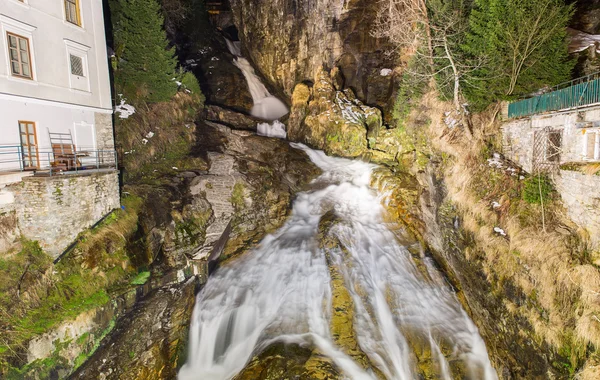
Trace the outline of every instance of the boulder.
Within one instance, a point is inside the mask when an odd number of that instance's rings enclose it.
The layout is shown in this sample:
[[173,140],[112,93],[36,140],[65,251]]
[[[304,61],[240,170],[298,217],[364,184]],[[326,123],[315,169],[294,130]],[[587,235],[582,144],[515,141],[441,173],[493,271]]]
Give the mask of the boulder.
[[240,112],[214,105],[208,105],[206,108],[206,120],[221,123],[233,128],[255,131],[257,130],[257,124],[264,121]]
[[323,150],[330,154],[348,157],[357,157],[366,153],[376,142],[382,127],[382,115],[380,110],[366,105],[356,98],[352,90],[346,89],[342,91],[336,90],[335,79],[336,73],[331,74],[322,70],[317,73],[311,92],[306,84],[298,84],[295,88],[292,98],[292,106],[290,118],[288,124],[288,135],[290,139],[303,142]]

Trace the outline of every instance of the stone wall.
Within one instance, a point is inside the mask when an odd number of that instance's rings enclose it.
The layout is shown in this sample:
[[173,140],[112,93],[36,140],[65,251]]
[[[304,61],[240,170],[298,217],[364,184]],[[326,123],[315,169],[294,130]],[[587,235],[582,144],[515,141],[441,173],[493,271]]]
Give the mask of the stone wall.
[[575,171],[560,170],[560,175],[554,177],[555,183],[570,217],[575,222],[589,233],[591,243],[593,248],[600,246],[600,176],[596,175],[588,175]]
[[61,253],[72,243],[80,232],[93,225],[115,208],[120,207],[118,172],[112,170],[101,172],[93,172],[75,175],[62,175],[50,177],[26,177],[22,182],[5,187],[15,196],[14,209],[21,234],[28,239],[39,241],[41,247],[55,258]]
[[95,113],[95,117],[96,139],[97,150],[114,150],[115,148],[114,136],[113,127],[112,114],[102,113]]
[[[584,109],[534,116],[506,122],[502,127],[503,153],[506,157],[519,165],[527,172],[531,172],[533,166],[534,136],[535,132],[549,129],[562,132],[562,145],[560,155],[560,164],[598,162],[598,160],[586,156],[587,140],[591,136],[596,139],[596,133],[600,133],[600,107],[595,106]],[[589,233],[590,241],[594,247],[600,247],[600,176],[592,175],[587,175],[577,171],[560,170],[560,173],[554,176],[554,182],[571,219]],[[600,145],[595,150],[600,153]],[[600,138],[595,140],[597,146]]]
[[560,163],[590,161],[590,159],[585,157],[585,134],[600,132],[600,108],[596,106],[587,109],[539,115],[506,122],[502,127],[503,151],[504,155],[527,171],[531,173],[533,160],[534,132],[548,129],[562,132],[562,144],[560,156]]
[[503,153],[506,157],[520,166],[527,172],[532,172],[533,139],[534,132],[531,126],[531,119],[520,119],[506,124],[502,126]]

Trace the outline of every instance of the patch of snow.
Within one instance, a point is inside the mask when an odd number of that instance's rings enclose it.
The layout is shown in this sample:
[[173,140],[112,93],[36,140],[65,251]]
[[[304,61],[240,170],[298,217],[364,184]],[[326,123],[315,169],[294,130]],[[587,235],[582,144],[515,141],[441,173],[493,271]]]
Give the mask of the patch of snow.
[[446,112],[445,115],[444,122],[449,128],[453,128],[457,126],[459,122],[459,121],[452,116],[452,112]]
[[219,58],[215,56],[216,57],[213,57],[212,56],[211,61],[219,61],[220,59]]
[[492,204],[491,203],[493,209],[496,209],[500,207],[501,206],[500,203],[499,203],[495,201],[493,201]]
[[493,167],[499,169],[503,168],[503,164],[502,163],[500,154],[496,153],[494,153],[493,156],[493,158],[487,160],[490,167]]
[[180,170],[176,167],[172,167],[173,170]]
[[155,133],[151,131],[152,132],[148,132],[145,136],[147,139],[151,139],[155,134]]
[[145,145],[148,143],[148,139],[144,138],[143,140],[142,138],[142,144]]
[[335,99],[338,107],[340,108],[343,118],[348,121],[354,123],[358,124],[362,124],[363,115],[354,111],[353,107],[353,103],[346,98],[340,97],[340,93],[338,92]]
[[494,232],[495,232],[502,236],[507,236],[506,232],[504,230],[499,227],[494,227]]
[[287,139],[286,125],[279,121],[280,120],[276,120],[271,123],[259,123],[257,126],[257,131],[258,135],[262,136],[278,138],[283,139]]
[[133,115],[136,111],[134,107],[126,103],[126,99],[124,98],[122,94],[118,94],[120,98],[120,104],[116,106],[115,107],[114,111],[119,113],[119,117],[122,119],[126,119]]
[[380,76],[386,77],[392,75],[393,71],[392,69],[385,68],[380,71]]
[[183,83],[179,81],[175,81],[175,84],[176,82],[177,86],[181,86],[182,84]]

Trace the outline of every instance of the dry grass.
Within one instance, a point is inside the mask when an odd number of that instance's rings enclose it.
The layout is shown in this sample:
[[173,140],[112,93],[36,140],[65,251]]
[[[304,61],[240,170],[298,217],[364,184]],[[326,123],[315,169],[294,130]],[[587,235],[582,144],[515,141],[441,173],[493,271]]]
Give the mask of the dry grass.
[[[530,302],[520,307],[507,300],[506,305],[509,312],[526,317],[538,338],[549,344],[559,353],[566,346],[585,347],[581,350],[570,350],[571,362],[576,363],[582,358],[572,358],[578,355],[587,355],[585,346],[590,343],[595,348],[600,347],[600,272],[597,268],[582,261],[584,245],[572,243],[585,241],[585,237],[578,234],[580,230],[570,221],[558,200],[549,201],[545,206],[545,231],[541,222],[541,209],[539,205],[530,205],[515,197],[518,180],[511,179],[489,167],[481,152],[490,146],[498,146],[499,122],[493,122],[498,110],[494,107],[473,117],[474,134],[472,138],[461,128],[448,129],[443,120],[445,112],[451,111],[451,106],[439,101],[435,92],[424,96],[424,104],[429,108],[432,121],[428,133],[434,147],[438,151],[451,156],[451,164],[445,165],[445,181],[451,201],[457,206],[463,218],[463,227],[472,234],[478,249],[484,254],[483,269],[490,283],[494,285],[499,280],[510,280],[526,294]],[[597,365],[585,367],[580,379],[591,379],[600,372]],[[594,174],[600,171],[600,164],[586,166],[585,173]],[[503,237],[493,231],[497,225],[507,233],[507,237]],[[494,210],[490,205],[491,201],[497,201],[501,206]],[[467,258],[473,258],[473,251],[465,251]]]
[[[196,97],[179,91],[170,102],[157,103],[149,106],[143,105],[138,106],[137,112],[126,120],[118,120],[116,126],[119,144],[119,154],[123,159],[126,180],[139,177],[144,171],[151,172],[165,168],[169,169],[180,164],[183,160],[189,156],[190,150],[195,144],[196,136],[195,122],[198,114],[203,106],[202,102]],[[149,133],[153,133],[152,137],[148,137]]]
[[597,175],[600,171],[600,163],[592,163],[590,164],[586,164],[581,167],[581,170],[584,174],[589,175]]

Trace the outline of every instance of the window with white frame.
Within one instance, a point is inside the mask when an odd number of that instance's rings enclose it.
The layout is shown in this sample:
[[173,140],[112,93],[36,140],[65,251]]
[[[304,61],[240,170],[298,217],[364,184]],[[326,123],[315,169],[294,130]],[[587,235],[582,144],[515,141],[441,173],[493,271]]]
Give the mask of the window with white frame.
[[81,26],[81,14],[79,0],[63,0],[65,9],[65,17],[68,22],[77,26]]
[[89,47],[71,40],[65,39],[64,41],[66,46],[68,71],[69,73],[69,84],[71,89],[89,92],[90,90],[90,85],[88,69],[88,55]]
[[6,71],[10,78],[21,79],[25,79],[33,83],[36,81],[36,72],[35,65],[33,33],[37,28],[1,14],[0,15],[0,38],[5,42],[0,42],[0,46],[4,45],[6,61],[5,59]]
[[28,38],[12,33],[8,32],[7,35],[8,49],[11,72],[13,76],[29,79],[33,79],[31,63],[30,44]]
[[600,133],[597,131],[587,131],[583,134],[582,145],[582,155],[585,160],[600,160]]

